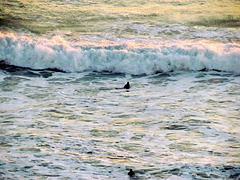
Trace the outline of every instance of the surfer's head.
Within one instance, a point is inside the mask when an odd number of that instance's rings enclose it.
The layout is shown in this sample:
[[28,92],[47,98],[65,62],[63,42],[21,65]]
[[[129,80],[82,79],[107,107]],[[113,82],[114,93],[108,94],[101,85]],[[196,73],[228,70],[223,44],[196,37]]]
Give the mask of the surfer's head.
[[127,84],[123,87],[126,89],[130,89],[130,85],[128,81]]
[[135,172],[131,169],[130,170],[128,173],[128,174],[130,177],[134,177],[135,176]]

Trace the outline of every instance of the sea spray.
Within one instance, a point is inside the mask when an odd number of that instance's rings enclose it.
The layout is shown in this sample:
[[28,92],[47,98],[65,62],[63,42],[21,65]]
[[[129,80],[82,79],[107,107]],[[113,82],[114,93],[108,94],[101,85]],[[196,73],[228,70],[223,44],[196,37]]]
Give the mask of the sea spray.
[[23,35],[20,36],[15,34],[6,34],[0,33],[0,59],[5,60],[8,64],[35,69],[39,69],[56,68],[68,72],[99,71],[108,71],[116,73],[123,73],[137,75],[144,74],[149,75],[158,72],[166,72],[178,70],[196,71],[203,70],[216,70],[236,73],[240,73],[240,44],[234,43],[223,43],[183,41],[158,41],[153,43],[149,40],[141,40],[139,43],[124,39],[116,44],[111,43],[99,45],[99,43],[92,43],[67,41],[60,37],[46,38],[41,37],[29,38]]

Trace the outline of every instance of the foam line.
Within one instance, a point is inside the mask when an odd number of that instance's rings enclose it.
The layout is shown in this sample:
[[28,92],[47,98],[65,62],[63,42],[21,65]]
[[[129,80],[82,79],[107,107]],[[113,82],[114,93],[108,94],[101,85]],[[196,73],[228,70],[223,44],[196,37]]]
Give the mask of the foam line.
[[123,40],[117,45],[111,45],[113,44],[97,46],[97,44],[89,46],[82,42],[74,43],[70,41],[66,41],[58,37],[48,38],[44,38],[36,37],[32,38],[25,36],[18,36],[14,34],[6,34],[0,33],[0,59],[12,65],[31,68],[34,69],[58,69],[69,72],[98,71],[109,71],[118,73],[135,74],[133,75],[145,74],[149,75],[158,72],[166,72],[178,70],[198,71],[203,69],[210,70],[216,70],[236,73],[240,73],[240,45],[235,43],[229,43],[225,44],[221,43],[191,42],[174,41],[165,43],[157,42],[153,43],[150,41],[139,44]]

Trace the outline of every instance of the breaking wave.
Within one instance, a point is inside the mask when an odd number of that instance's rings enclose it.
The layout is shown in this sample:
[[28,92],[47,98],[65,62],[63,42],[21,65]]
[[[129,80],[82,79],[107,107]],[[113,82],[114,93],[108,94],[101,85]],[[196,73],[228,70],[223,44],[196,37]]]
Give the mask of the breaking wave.
[[81,41],[77,42],[67,41],[58,37],[49,38],[29,37],[23,35],[19,36],[15,34],[6,34],[0,33],[0,59],[11,65],[26,67],[34,69],[44,69],[53,68],[62,70],[68,72],[99,71],[108,71],[116,73],[123,73],[137,75],[144,74],[148,75],[158,72],[166,72],[178,70],[197,71],[205,69],[206,70],[216,70],[236,73],[240,73],[240,44],[234,43],[193,42],[174,41],[168,42],[155,41],[147,40],[136,43],[137,41],[123,39],[117,43],[109,43],[104,45],[97,43],[91,45]]

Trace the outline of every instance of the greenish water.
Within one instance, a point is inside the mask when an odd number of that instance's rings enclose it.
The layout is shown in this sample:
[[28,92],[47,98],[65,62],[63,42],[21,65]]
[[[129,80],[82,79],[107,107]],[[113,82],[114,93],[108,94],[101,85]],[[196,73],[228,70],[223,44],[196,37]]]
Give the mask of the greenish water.
[[135,36],[147,36],[162,38],[179,38],[179,34],[183,34],[180,38],[187,39],[191,38],[191,32],[206,31],[221,31],[222,28],[227,28],[225,33],[231,35],[228,40],[235,41],[240,37],[234,36],[240,25],[240,2],[235,0],[226,0],[222,1],[214,0],[210,1],[204,0],[200,1],[190,0],[175,0],[171,1],[167,0],[151,0],[146,2],[141,0],[131,1],[122,0],[118,1],[112,0],[108,1],[102,0],[95,1],[83,0],[75,0],[71,1],[65,0],[44,1],[30,0],[27,1],[23,0],[2,0],[0,6],[0,21],[3,29],[7,31],[12,28],[21,31],[25,30],[39,34],[59,34],[63,35],[74,36],[86,34],[124,37]]
[[[128,175],[129,168],[134,170],[139,180],[166,179],[170,180],[215,179],[240,179],[240,173],[240,115],[240,29],[240,0],[200,0],[152,0],[148,1],[138,0],[133,1],[117,0],[0,0],[0,179],[79,179],[83,180],[94,179],[113,179],[117,180],[131,179]],[[129,81],[132,88],[128,90],[121,88]]]

